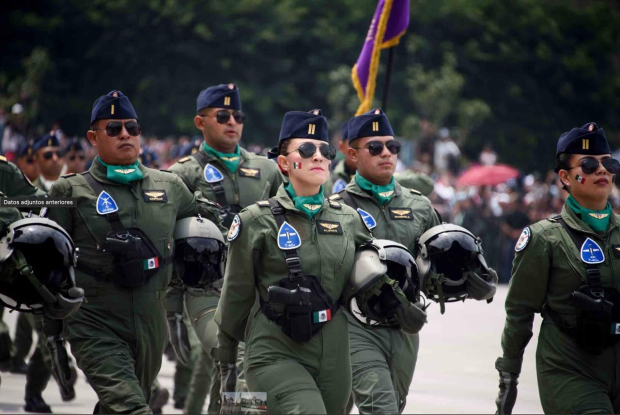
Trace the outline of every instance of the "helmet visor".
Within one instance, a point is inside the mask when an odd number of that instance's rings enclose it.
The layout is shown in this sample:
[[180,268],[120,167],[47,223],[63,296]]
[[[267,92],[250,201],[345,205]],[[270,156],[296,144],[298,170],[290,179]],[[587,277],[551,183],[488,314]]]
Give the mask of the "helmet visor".
[[[72,241],[62,232],[45,224],[29,224],[15,228],[14,235],[13,244],[24,246],[26,245],[33,246],[45,246],[45,250],[52,249],[63,258],[63,265],[73,265],[74,257],[74,249]],[[41,247],[41,252],[44,250]]]
[[474,253],[480,253],[480,247],[476,240],[466,233],[460,232],[446,232],[440,234],[435,238],[428,242],[427,245],[428,254],[431,256],[444,253],[456,248],[462,251],[468,251]]

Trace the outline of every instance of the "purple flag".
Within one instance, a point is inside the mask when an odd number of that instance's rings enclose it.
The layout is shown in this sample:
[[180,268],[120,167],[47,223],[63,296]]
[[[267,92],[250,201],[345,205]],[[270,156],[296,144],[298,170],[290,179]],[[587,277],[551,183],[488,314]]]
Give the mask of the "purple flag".
[[379,0],[360,55],[352,70],[353,83],[361,102],[356,114],[359,115],[370,110],[375,91],[375,86],[381,49],[392,47],[398,44],[401,37],[405,33],[409,23],[409,0]]

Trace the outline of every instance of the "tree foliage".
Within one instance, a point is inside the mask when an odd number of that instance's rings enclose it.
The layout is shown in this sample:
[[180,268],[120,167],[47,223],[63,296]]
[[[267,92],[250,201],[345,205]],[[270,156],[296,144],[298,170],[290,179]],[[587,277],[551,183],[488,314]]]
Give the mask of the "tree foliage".
[[[274,143],[284,111],[322,108],[330,119],[332,131],[355,111],[357,100],[350,81],[350,69],[357,59],[377,0],[240,0],[233,2],[190,0],[47,0],[24,0],[4,5],[0,21],[0,30],[4,32],[0,73],[0,104],[7,109],[16,100],[23,102],[32,124],[48,125],[58,119],[67,133],[82,134],[87,129],[92,101],[113,89],[119,89],[131,97],[146,133],[160,136],[196,133],[192,121],[197,93],[211,84],[234,82],[239,85],[248,118],[244,138],[247,142]],[[561,132],[593,120],[604,126],[615,148],[620,142],[620,15],[613,1],[523,0],[500,2],[492,0],[412,0],[410,29],[396,50],[395,65],[390,94],[389,115],[400,136],[416,138],[416,120],[423,116],[459,131],[465,152],[474,157],[485,143],[491,143],[504,159],[527,169],[545,169],[552,163],[555,144]],[[379,107],[387,58],[385,51],[379,75],[376,102]]]

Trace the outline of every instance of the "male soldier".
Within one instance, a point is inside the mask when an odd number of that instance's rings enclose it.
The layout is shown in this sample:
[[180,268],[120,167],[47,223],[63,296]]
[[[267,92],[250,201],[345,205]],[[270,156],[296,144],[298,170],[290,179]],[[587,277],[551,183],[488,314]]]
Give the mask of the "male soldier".
[[[415,257],[417,239],[427,230],[441,223],[429,200],[416,190],[403,188],[393,178],[398,154],[402,145],[394,139],[394,134],[387,117],[380,108],[350,119],[348,126],[349,144],[347,155],[358,166],[354,178],[344,190],[329,198],[344,202],[358,211],[375,238],[392,240],[404,244]],[[416,363],[419,341],[418,334],[408,334],[402,330],[387,328],[368,329],[348,313],[349,324],[352,372],[352,389],[355,402],[361,413],[398,413],[403,411]]]
[[[241,109],[241,101],[238,87],[232,83],[212,86],[200,92],[197,99],[197,114],[194,118],[194,124],[202,133],[204,140],[199,150],[191,155],[181,159],[169,169],[179,175],[192,190],[198,189],[211,200],[217,202],[222,208],[224,226],[229,227],[236,213],[247,206],[275,195],[282,181],[282,177],[276,164],[264,157],[256,155],[240,147],[238,143],[241,139],[245,116]],[[209,412],[219,411],[219,373],[217,368],[209,354],[211,347],[216,346],[217,327],[213,321],[213,317],[219,298],[219,288],[213,288],[211,292],[201,297],[185,295],[186,308],[197,335],[203,346],[194,374],[186,407],[186,413],[194,413],[200,411],[204,402],[198,395],[206,392],[208,384],[198,382],[198,377],[214,379],[211,385]],[[169,312],[180,314],[182,310],[181,296],[175,288],[169,295],[168,304]],[[201,391],[193,390],[199,387]]]
[[85,171],[86,167],[87,157],[81,142],[79,138],[72,138],[64,149],[64,158],[66,162],[67,168],[67,173],[80,173]]
[[69,233],[81,251],[76,273],[78,284],[84,288],[88,302],[76,313],[66,320],[65,329],[74,357],[100,399],[94,413],[151,413],[148,404],[151,387],[161,366],[162,353],[167,341],[167,328],[164,305],[166,288],[172,276],[173,233],[176,220],[198,214],[219,223],[219,213],[212,203],[191,193],[176,175],[146,168],[138,162],[140,128],[137,115],[128,98],[119,91],[113,91],[95,100],[91,116],[91,129],[86,133],[89,140],[99,153],[88,172],[63,176],[52,188],[50,196],[74,198],[77,208],[51,208],[49,216]]
[[32,142],[28,141],[23,143],[18,149],[16,155],[16,161],[15,163],[17,166],[31,182],[35,181],[39,176],[39,169],[38,165],[35,160],[34,155],[34,148]]
[[64,164],[64,160],[59,141],[56,135],[52,132],[43,136],[34,143],[35,159],[40,171],[40,175],[34,183],[35,186],[49,194],[51,187],[60,177]]
[[326,184],[327,194],[334,194],[342,191],[355,175],[356,169],[356,163],[353,161],[348,152],[349,145],[348,132],[348,121],[344,123],[342,130],[342,137],[338,144],[338,149],[346,157],[337,164],[331,173],[330,178]]

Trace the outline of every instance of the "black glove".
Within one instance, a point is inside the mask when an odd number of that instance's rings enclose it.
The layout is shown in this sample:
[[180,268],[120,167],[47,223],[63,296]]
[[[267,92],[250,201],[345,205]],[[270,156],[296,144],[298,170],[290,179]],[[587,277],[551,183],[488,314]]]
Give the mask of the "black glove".
[[47,344],[52,360],[52,370],[59,385],[60,390],[64,400],[69,400],[75,397],[75,392],[71,381],[72,376],[68,354],[64,346],[62,336],[59,334],[51,336],[47,336]]
[[496,402],[497,410],[496,414],[502,415],[507,414],[512,414],[512,411],[515,404],[518,392],[517,388],[519,375],[502,370],[503,362],[503,358],[498,358],[495,365],[500,375],[499,392]]
[[467,274],[466,289],[468,294],[468,298],[472,298],[479,301],[492,299],[491,298],[495,295],[498,278],[497,273],[493,269],[489,269],[489,274],[491,278],[490,282],[479,276],[473,272]]
[[170,337],[170,341],[180,363],[184,365],[188,365],[191,348],[187,328],[184,322],[182,313],[170,313],[167,317],[169,331]]
[[427,315],[421,303],[418,302],[414,304],[410,303],[408,306],[401,304],[395,311],[395,317],[401,328],[404,331],[411,334],[417,334],[427,322]]

